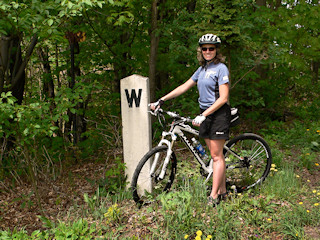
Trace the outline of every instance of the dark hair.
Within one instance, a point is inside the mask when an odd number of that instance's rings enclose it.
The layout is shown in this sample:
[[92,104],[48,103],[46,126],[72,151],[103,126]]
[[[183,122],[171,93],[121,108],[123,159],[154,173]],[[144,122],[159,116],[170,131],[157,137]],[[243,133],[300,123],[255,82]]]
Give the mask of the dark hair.
[[[223,62],[221,63],[225,62],[225,58],[220,52],[220,48],[216,48],[216,55],[213,60],[214,64],[219,64],[217,63]],[[199,63],[201,66],[205,66],[206,65],[206,61],[203,57],[202,51],[200,45],[197,49],[197,58],[199,62]]]

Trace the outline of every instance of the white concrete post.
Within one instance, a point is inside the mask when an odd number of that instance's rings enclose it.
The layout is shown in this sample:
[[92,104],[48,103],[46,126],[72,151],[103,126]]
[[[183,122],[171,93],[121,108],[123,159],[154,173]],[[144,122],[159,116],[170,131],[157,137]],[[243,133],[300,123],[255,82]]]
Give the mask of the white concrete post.
[[[132,75],[121,80],[120,86],[121,90],[121,103],[122,125],[123,131],[122,135],[123,139],[123,149],[124,161],[126,164],[126,174],[131,185],[132,176],[137,165],[141,158],[150,150],[152,145],[151,122],[150,114],[148,112],[148,104],[150,100],[149,93],[149,79],[138,75]],[[151,182],[147,182],[144,186],[140,186],[142,191],[145,189],[150,190]],[[146,175],[149,171],[143,169]]]

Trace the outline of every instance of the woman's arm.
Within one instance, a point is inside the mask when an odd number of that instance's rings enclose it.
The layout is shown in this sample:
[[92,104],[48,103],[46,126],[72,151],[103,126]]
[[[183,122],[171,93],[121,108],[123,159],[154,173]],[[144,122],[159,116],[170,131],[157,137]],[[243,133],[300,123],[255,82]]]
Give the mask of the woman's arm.
[[196,81],[195,83],[191,78],[184,83],[176,88],[172,91],[163,97],[159,99],[166,101],[179,96],[184,93],[191,88],[196,85]]
[[160,100],[164,101],[169,100],[173,98],[177,97],[184,93],[192,87],[196,85],[196,81],[195,83],[190,77],[190,79],[186,81],[186,82],[179,86],[169,93],[163,97],[158,101],[154,103],[151,103],[150,107],[153,111],[154,110],[160,106],[161,106]]

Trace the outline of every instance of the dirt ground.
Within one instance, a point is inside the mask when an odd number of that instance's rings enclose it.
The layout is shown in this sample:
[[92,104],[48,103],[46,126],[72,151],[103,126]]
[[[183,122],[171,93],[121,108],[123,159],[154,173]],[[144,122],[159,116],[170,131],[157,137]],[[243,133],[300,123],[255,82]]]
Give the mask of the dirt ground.
[[31,184],[25,183],[21,183],[15,186],[10,183],[6,183],[0,182],[0,229],[4,230],[9,229],[13,230],[14,228],[18,229],[25,228],[29,233],[37,229],[41,229],[43,224],[38,217],[40,215],[44,216],[51,220],[56,220],[58,216],[64,217],[63,216],[72,206],[84,204],[83,195],[86,193],[90,195],[94,193],[98,186],[94,181],[104,177],[105,169],[104,164],[97,164],[89,163],[82,166],[74,166],[64,171],[64,172],[59,178],[54,181],[50,181],[47,179],[42,179],[37,183],[38,187],[38,195],[41,200],[38,202],[34,189]]

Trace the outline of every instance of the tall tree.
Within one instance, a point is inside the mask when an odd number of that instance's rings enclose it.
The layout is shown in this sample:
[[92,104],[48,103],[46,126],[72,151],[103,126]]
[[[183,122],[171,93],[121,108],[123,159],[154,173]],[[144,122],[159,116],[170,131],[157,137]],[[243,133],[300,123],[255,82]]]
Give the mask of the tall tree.
[[158,12],[158,4],[159,0],[154,0],[152,1],[151,10],[151,19],[150,40],[151,38],[150,47],[149,68],[149,73],[150,95],[151,101],[155,101],[156,74],[156,68],[157,54],[159,42],[159,34],[157,33],[158,27],[157,29],[158,23],[158,17],[159,19]]
[[0,93],[4,91],[11,91],[13,95],[17,99],[19,104],[21,104],[23,99],[25,80],[25,69],[27,65],[29,59],[37,42],[37,35],[33,36],[29,45],[27,49],[27,53],[23,58],[21,48],[22,37],[22,33],[16,32],[11,32],[5,36],[2,35],[0,38]]

